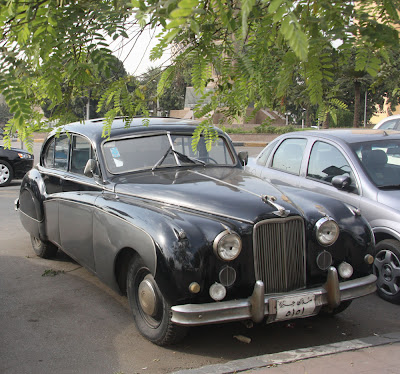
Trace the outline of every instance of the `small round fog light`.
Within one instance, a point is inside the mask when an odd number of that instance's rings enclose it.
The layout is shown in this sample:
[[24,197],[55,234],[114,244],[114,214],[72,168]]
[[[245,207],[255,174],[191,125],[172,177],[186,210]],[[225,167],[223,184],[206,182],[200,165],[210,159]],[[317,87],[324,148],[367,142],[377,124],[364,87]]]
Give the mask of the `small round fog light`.
[[353,274],[353,267],[349,264],[347,262],[343,262],[339,265],[338,270],[339,274],[342,278],[346,279],[350,278]]
[[189,286],[189,290],[190,292],[195,294],[199,292],[200,292],[200,285],[196,282],[192,282]]
[[224,286],[218,283],[214,283],[211,287],[210,286],[209,293],[212,299],[213,299],[216,301],[220,301],[225,298],[226,294],[226,290]]
[[374,257],[372,255],[369,254],[365,255],[364,260],[368,265],[369,265],[373,264],[374,260]]

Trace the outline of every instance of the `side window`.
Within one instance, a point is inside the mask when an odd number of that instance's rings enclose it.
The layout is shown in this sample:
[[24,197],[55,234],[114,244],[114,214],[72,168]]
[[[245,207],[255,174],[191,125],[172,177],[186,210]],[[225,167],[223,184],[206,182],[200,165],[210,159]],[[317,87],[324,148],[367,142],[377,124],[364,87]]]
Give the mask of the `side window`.
[[65,135],[60,135],[59,138],[55,138],[55,145],[54,166],[55,168],[63,170],[67,170],[68,168],[68,164],[69,142],[69,138]]
[[385,122],[379,127],[379,129],[384,130],[390,130],[397,129],[397,124],[399,120],[397,119],[393,119]]
[[325,142],[317,141],[313,146],[310,157],[308,166],[307,177],[331,183],[330,182],[334,176],[346,174],[350,176],[352,181],[351,185],[356,188],[354,174],[344,155],[334,146]]
[[294,138],[285,140],[280,144],[277,150],[274,155],[272,163],[272,168],[280,170],[289,172],[294,174],[299,175],[300,171],[301,164],[303,157],[304,150],[307,143],[307,139],[301,138]]
[[55,142],[54,137],[48,144],[46,149],[44,153],[43,160],[43,166],[47,167],[48,168],[53,168],[54,166],[54,152]]
[[277,142],[278,141],[274,141],[274,142],[269,143],[262,151],[259,158],[257,160],[257,164],[261,166],[265,166],[268,159]]
[[86,139],[80,136],[74,136],[72,142],[71,166],[71,172],[83,175],[84,173],[84,169],[89,159],[92,158],[92,154],[93,154],[90,142]]

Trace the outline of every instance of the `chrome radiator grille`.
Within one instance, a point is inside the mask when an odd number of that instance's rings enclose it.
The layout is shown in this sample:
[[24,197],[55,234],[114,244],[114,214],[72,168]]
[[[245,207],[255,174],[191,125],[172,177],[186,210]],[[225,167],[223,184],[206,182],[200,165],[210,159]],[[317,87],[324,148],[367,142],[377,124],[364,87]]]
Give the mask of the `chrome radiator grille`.
[[290,217],[286,218],[271,219],[260,222],[255,225],[253,237],[254,255],[254,260],[256,280],[263,280],[265,287],[265,293],[274,293],[285,292],[305,287],[305,249],[304,226],[303,220],[299,217]]

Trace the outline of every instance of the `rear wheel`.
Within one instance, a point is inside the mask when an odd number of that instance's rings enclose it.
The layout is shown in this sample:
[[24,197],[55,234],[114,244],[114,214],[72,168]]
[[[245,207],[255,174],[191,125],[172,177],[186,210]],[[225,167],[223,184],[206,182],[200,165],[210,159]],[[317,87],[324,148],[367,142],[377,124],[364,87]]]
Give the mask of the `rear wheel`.
[[377,291],[379,296],[385,300],[396,304],[400,304],[400,242],[392,239],[387,239],[378,243],[376,247],[375,258],[373,268],[374,273],[377,277]]
[[43,258],[50,258],[55,256],[58,250],[57,246],[56,246],[52,243],[47,241],[43,241],[35,236],[31,235],[31,240],[32,246],[37,256]]
[[173,344],[183,339],[186,333],[187,328],[172,323],[171,318],[172,314],[170,305],[163,296],[149,270],[144,264],[140,257],[136,256],[131,260],[128,271],[127,280],[127,293],[128,299],[135,323],[140,333],[147,339],[156,344],[161,346]]
[[13,170],[10,164],[6,161],[0,160],[0,187],[2,187],[6,186],[10,184],[13,178]]

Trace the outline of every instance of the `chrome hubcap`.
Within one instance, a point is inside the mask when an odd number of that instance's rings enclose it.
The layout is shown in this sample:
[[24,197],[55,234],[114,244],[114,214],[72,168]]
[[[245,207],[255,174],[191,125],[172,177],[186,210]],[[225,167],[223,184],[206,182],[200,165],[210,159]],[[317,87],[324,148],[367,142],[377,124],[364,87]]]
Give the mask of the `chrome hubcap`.
[[390,266],[391,265],[385,265],[383,271],[383,275],[386,281],[390,281],[392,278],[392,270]]
[[138,293],[139,302],[142,309],[146,314],[153,317],[157,314],[157,310],[158,300],[157,293],[150,275],[146,275],[146,276],[140,284],[139,286]]
[[10,172],[8,168],[4,164],[0,164],[0,184],[7,182],[10,176]]
[[388,250],[381,250],[376,256],[374,262],[374,273],[377,277],[377,285],[380,290],[384,293],[390,296],[398,294],[400,291],[400,260],[392,251]]

